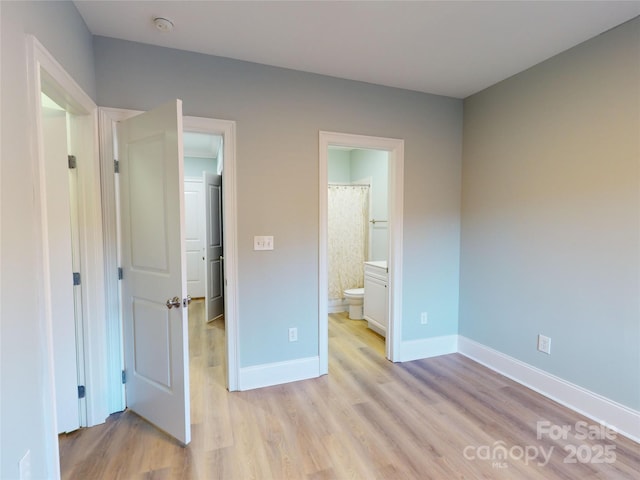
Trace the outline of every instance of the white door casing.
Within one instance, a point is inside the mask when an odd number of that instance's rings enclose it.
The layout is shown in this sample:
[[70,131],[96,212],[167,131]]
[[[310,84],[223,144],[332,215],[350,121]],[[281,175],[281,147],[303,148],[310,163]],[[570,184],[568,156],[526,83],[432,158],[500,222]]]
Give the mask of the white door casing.
[[328,279],[327,234],[328,149],[329,145],[367,149],[389,151],[388,176],[388,196],[389,200],[388,211],[389,247],[388,262],[388,325],[386,341],[386,358],[392,361],[400,361],[400,355],[402,311],[403,215],[404,159],[404,140],[334,132],[319,131],[319,281],[318,285],[319,325],[319,354],[320,374],[328,374]]
[[[190,419],[188,353],[188,322],[184,233],[185,226],[182,127],[182,102],[177,100],[119,123],[118,129],[122,242],[122,263],[124,274],[122,287],[125,363],[127,374],[126,396],[128,407],[186,445],[190,442]],[[174,298],[176,304],[170,309],[166,302]]]
[[34,176],[34,198],[36,229],[35,233],[40,248],[35,253],[39,274],[34,280],[34,287],[39,294],[34,300],[38,305],[46,334],[45,357],[48,363],[42,374],[45,427],[43,433],[52,449],[46,454],[50,472],[59,472],[58,440],[55,410],[55,384],[53,341],[54,332],[53,315],[53,305],[56,300],[52,292],[53,284],[65,281],[50,270],[50,259],[57,254],[49,248],[50,223],[48,218],[46,166],[41,107],[41,91],[73,115],[69,123],[71,148],[83,166],[77,173],[78,194],[78,212],[81,265],[82,319],[84,329],[83,350],[88,367],[84,378],[87,391],[85,402],[86,412],[81,412],[81,418],[86,418],[86,426],[103,423],[108,415],[107,406],[104,400],[106,372],[104,361],[106,354],[104,339],[106,335],[105,324],[103,242],[100,177],[100,169],[97,146],[97,106],[60,64],[33,35],[26,35],[27,69],[30,150],[32,154],[29,159]]
[[206,320],[211,321],[224,314],[224,284],[222,214],[222,177],[208,172],[203,172],[205,188],[205,213],[206,211],[205,255],[207,267],[207,289],[205,305]]
[[187,290],[189,295],[193,298],[198,298],[205,297],[205,243],[204,206],[203,183],[202,179],[185,179],[184,195],[185,205],[185,228],[186,257],[187,267]]
[[[124,394],[124,387],[121,382],[123,333],[122,335],[120,282],[116,273],[121,264],[119,224],[118,189],[118,180],[114,181],[114,158],[118,158],[115,146],[115,130],[118,122],[140,114],[140,111],[101,107],[99,111],[102,206],[104,213],[104,234],[106,281],[106,304],[108,311],[105,335],[109,351],[107,368],[109,412],[113,413],[124,409],[126,405]],[[227,388],[231,391],[238,390],[239,351],[238,342],[237,246],[236,183],[235,148],[236,127],[234,121],[197,117],[185,116],[183,120],[184,130],[219,135],[223,137],[223,152],[225,163],[222,175],[225,186],[223,194],[225,261],[223,265],[224,272],[225,296],[226,374]]]

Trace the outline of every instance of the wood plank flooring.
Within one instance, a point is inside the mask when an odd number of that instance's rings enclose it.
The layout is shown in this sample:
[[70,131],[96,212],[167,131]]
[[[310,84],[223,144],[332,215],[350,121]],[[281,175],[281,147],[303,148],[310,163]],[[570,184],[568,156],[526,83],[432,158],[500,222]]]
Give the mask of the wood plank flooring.
[[[521,479],[638,479],[640,475],[640,445],[625,438],[582,440],[573,430],[564,439],[545,434],[538,438],[536,424],[545,420],[552,426],[575,426],[580,420],[591,426],[595,423],[458,354],[394,365],[384,358],[384,339],[365,327],[367,322],[348,320],[345,314],[331,314],[329,323],[330,353],[329,376],[246,392],[227,392],[224,386],[224,326],[222,320],[207,324],[203,321],[203,302],[193,302],[190,308],[192,443],[184,448],[130,411],[112,415],[105,424],[60,436],[62,479],[182,479],[197,480],[294,479]],[[596,463],[614,458],[613,463]]]

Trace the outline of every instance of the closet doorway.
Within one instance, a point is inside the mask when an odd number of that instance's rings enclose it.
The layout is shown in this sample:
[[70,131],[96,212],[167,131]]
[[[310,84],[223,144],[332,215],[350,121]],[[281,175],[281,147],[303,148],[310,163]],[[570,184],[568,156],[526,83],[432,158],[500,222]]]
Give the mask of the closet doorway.
[[[100,166],[95,155],[97,140],[95,133],[98,107],[34,36],[27,35],[26,42],[28,71],[27,88],[30,94],[29,111],[29,133],[33,155],[31,162],[34,178],[34,217],[39,251],[35,251],[40,274],[34,279],[35,287],[42,295],[37,301],[40,306],[45,332],[44,358],[48,367],[42,371],[43,401],[46,430],[53,435],[46,441],[58,451],[58,432],[71,431],[81,426],[91,426],[103,421],[104,376],[99,368],[87,368],[100,362],[102,355],[101,342],[104,337],[101,326],[104,318],[102,243],[100,190],[95,188]],[[59,469],[59,456],[53,455],[51,466],[54,472]],[[56,405],[49,410],[46,405]]]

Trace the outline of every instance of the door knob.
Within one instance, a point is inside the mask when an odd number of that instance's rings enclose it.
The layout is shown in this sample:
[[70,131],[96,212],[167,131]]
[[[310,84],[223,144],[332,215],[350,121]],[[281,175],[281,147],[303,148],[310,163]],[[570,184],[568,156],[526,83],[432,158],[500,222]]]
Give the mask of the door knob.
[[188,296],[184,299],[183,300],[183,306],[186,307],[191,303],[192,299],[192,298],[190,295],[186,295]]
[[170,309],[174,307],[180,307],[181,303],[181,300],[176,296],[177,297],[173,297],[173,299],[167,300],[166,303],[167,308]]

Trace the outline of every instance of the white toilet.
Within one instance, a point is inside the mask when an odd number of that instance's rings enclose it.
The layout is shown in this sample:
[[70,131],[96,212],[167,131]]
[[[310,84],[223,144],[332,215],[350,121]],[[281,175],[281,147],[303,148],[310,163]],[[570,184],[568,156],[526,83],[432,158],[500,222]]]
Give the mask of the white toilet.
[[345,298],[349,306],[349,315],[348,315],[350,319],[358,320],[363,319],[363,308],[364,292],[364,288],[356,288],[354,289],[348,289],[343,292]]

